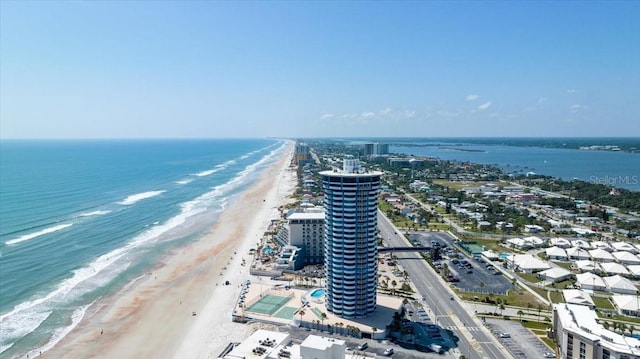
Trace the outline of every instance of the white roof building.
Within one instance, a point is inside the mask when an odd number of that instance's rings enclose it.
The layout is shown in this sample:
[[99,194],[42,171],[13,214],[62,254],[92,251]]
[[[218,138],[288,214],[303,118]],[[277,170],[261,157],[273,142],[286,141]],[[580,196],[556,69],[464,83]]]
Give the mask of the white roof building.
[[612,255],[620,262],[626,264],[640,264],[640,259],[636,255],[626,251],[616,251],[618,252],[613,252]]
[[546,242],[542,239],[536,236],[529,236],[522,239],[530,243],[531,246],[535,248],[542,247],[545,243]]
[[524,254],[520,255],[512,255],[507,257],[506,261],[510,264],[513,269],[519,270],[526,273],[533,273],[548,269],[550,268],[549,264],[534,256],[529,254]]
[[491,250],[486,250],[481,253],[481,255],[488,259],[492,261],[496,261],[499,260],[499,255],[493,251]]
[[588,252],[592,259],[597,262],[613,262],[615,258],[614,258],[612,254],[605,250],[600,248],[596,249],[593,249]]
[[588,272],[586,273],[581,273],[576,275],[577,280],[577,284],[583,289],[589,290],[593,290],[606,291],[607,286],[603,279],[599,276],[592,273]]
[[568,258],[570,259],[577,260],[584,260],[589,259],[591,258],[588,252],[584,249],[577,247],[571,247],[566,250]]
[[562,291],[566,303],[574,304],[583,305],[590,307],[591,309],[595,309],[595,305],[590,295],[586,292],[582,290],[578,289],[566,289]]
[[598,248],[603,249],[609,252],[613,251],[613,249],[609,243],[604,241],[592,241],[591,244],[592,248]]
[[602,278],[605,283],[606,283],[608,291],[613,293],[630,294],[636,294],[638,290],[633,283],[629,280],[618,275],[611,276]]
[[635,316],[637,317],[640,316],[640,298],[636,295],[620,294],[616,294],[611,297],[611,299],[620,314],[624,315]]
[[332,359],[344,359],[345,357],[346,348],[345,341],[339,339],[323,337],[315,335],[309,335],[300,345],[300,357],[303,358]]
[[606,353],[611,358],[637,358],[640,354],[640,340],[635,338],[621,335],[603,327],[596,312],[587,306],[563,303],[554,305],[554,327],[560,353],[559,358],[568,358],[569,346],[573,347],[573,357],[578,357],[578,351],[583,350],[584,357],[591,358],[604,358]]
[[578,260],[574,262],[573,266],[578,270],[582,272],[596,272],[600,270],[600,268],[596,266],[595,262],[594,262],[590,260]]
[[545,251],[546,255],[548,259],[557,260],[567,260],[568,258],[566,251],[562,248],[554,246],[553,247],[547,248]]
[[627,268],[631,274],[632,275],[636,278],[640,278],[640,265],[628,265]]
[[558,282],[569,278],[573,275],[570,271],[564,268],[555,267],[539,272],[537,275],[545,280],[550,280],[554,282]]
[[557,237],[555,238],[551,238],[550,240],[550,244],[557,247],[566,249],[567,248],[571,247],[571,242],[567,239],[565,238]]
[[638,254],[638,249],[633,245],[631,243],[625,242],[613,242],[611,244],[615,251],[625,251],[630,252],[634,254]]
[[589,242],[582,239],[575,239],[571,241],[571,243],[573,247],[577,247],[585,249],[591,249],[591,246]]
[[618,263],[612,262],[608,262],[604,263],[599,263],[600,269],[601,267],[602,272],[606,273],[610,275],[629,275],[629,271],[622,265]]
[[527,249],[532,248],[532,244],[522,238],[511,238],[507,240],[506,241],[507,245],[513,248],[523,249]]

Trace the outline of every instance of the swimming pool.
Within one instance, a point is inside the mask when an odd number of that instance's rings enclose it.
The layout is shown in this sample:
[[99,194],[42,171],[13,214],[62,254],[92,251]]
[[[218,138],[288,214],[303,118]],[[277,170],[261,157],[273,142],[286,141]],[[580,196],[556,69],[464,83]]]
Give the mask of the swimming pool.
[[272,254],[273,250],[273,249],[269,247],[265,247],[263,250],[263,254],[267,254],[268,255]]
[[325,289],[316,289],[309,295],[313,298],[319,298],[323,297],[326,293]]

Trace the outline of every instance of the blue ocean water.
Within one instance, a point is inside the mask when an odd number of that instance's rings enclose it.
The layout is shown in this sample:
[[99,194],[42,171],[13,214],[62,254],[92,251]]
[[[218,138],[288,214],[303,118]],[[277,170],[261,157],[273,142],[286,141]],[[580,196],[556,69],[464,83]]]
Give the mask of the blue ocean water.
[[282,140],[252,139],[248,140],[78,141],[0,141],[0,357],[14,357],[36,348],[40,350],[54,344],[79,322],[87,308],[100,297],[113,293],[144,273],[169,249],[195,239],[215,222],[217,216],[234,197],[249,186],[259,172],[271,163],[284,144]]
[[589,151],[574,149],[532,147],[466,143],[461,142],[457,144],[425,141],[419,143],[426,146],[404,146],[400,144],[391,146],[390,151],[394,153],[401,153],[440,158],[446,160],[465,161],[498,166],[508,173],[520,173],[525,174],[529,172],[556,177],[566,180],[578,179],[589,182],[602,184],[636,191],[640,191],[640,153],[636,153],[605,151]]

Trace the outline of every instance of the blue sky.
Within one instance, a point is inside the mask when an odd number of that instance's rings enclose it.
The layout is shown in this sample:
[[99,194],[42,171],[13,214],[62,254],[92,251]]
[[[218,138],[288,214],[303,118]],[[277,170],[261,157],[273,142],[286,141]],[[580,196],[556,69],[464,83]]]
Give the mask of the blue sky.
[[128,138],[426,136],[640,136],[640,2],[557,1],[389,2],[129,2],[54,1],[26,2],[0,1],[0,138]]

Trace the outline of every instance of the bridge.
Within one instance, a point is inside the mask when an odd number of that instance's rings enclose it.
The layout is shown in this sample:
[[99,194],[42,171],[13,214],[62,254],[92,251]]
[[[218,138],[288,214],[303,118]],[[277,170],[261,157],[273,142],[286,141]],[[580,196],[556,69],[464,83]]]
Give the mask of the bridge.
[[429,247],[421,246],[414,246],[410,247],[378,247],[378,251],[379,253],[388,252],[421,252],[428,251],[432,248]]

